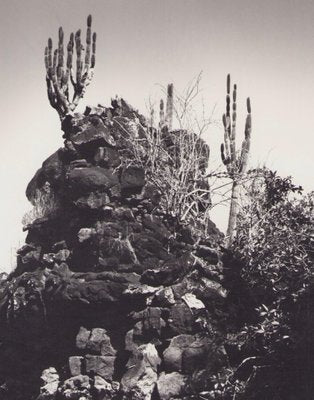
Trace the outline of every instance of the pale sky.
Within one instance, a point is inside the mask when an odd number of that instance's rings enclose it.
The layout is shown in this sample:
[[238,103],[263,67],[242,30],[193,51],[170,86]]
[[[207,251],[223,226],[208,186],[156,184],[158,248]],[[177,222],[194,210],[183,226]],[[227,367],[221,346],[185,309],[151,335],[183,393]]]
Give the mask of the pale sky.
[[[209,114],[216,105],[214,118],[220,120],[224,109],[226,76],[229,72],[238,85],[238,103],[240,110],[239,141],[243,134],[245,97],[250,96],[252,103],[253,127],[250,166],[266,164],[283,175],[292,175],[297,183],[309,190],[313,190],[313,130],[312,115],[314,108],[314,0],[84,0],[0,0],[0,12],[1,56],[0,60],[1,123],[0,170],[1,196],[0,270],[9,271],[14,263],[15,248],[24,243],[21,220],[29,205],[24,194],[27,184],[45,159],[63,144],[57,112],[50,107],[46,94],[43,52],[49,35],[56,42],[58,26],[63,26],[66,39],[71,32],[81,28],[85,31],[86,17],[90,12],[93,16],[93,27],[97,34],[97,44],[95,76],[80,107],[100,103],[107,105],[116,94],[122,96],[131,104],[145,114],[148,97],[159,100],[160,86],[172,82],[180,92],[194,76],[203,70],[202,95]],[[211,146],[211,163],[220,158],[218,148],[223,135],[221,126],[212,125],[204,137]],[[214,211],[211,216],[220,228],[225,229],[227,209]]]

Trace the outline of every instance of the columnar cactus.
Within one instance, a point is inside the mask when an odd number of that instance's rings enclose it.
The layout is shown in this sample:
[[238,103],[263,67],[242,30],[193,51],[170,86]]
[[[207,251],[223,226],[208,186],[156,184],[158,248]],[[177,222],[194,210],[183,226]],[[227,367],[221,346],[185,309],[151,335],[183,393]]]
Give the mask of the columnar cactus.
[[[96,43],[96,33],[91,33],[92,18],[90,14],[87,19],[86,44],[85,51],[81,41],[81,30],[78,30],[75,35],[71,33],[69,41],[66,48],[67,54],[66,63],[64,52],[64,35],[62,27],[59,28],[58,47],[53,52],[53,45],[51,37],[48,40],[48,44],[45,50],[46,79],[48,96],[51,106],[57,110],[61,120],[70,112],[74,110],[78,104],[79,100],[84,96],[87,87],[92,80],[95,63]],[[74,78],[73,63],[73,58],[74,46],[76,53],[76,73]],[[70,94],[70,82],[73,87]]]
[[174,99],[173,101],[173,84],[168,84],[167,89],[167,93],[166,110],[164,110],[164,101],[162,100],[160,101],[159,118],[159,125],[160,129],[162,129],[166,127],[169,132],[172,128],[173,116]]
[[229,177],[233,180],[230,210],[227,233],[228,246],[232,243],[235,233],[237,216],[239,205],[239,198],[241,187],[241,180],[247,167],[249,150],[250,150],[251,128],[251,110],[250,99],[247,97],[247,114],[245,126],[245,137],[242,143],[242,148],[240,152],[237,152],[236,147],[236,132],[237,110],[237,85],[233,85],[232,102],[232,112],[230,111],[231,101],[230,97],[231,89],[230,76],[228,73],[227,80],[226,111],[223,115],[224,135],[224,143],[221,144],[221,157],[224,164],[226,166]]

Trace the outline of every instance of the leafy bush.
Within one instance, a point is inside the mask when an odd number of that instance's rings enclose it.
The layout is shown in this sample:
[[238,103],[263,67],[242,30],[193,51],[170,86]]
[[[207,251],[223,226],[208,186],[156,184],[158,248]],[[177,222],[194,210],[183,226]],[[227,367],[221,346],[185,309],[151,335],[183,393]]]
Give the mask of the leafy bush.
[[[314,350],[314,341],[304,343],[304,334],[300,334],[300,326],[305,313],[309,313],[309,297],[314,280],[313,250],[314,232],[313,219],[314,199],[313,192],[303,196],[302,187],[293,185],[290,177],[281,179],[275,172],[265,169],[250,172],[254,177],[246,187],[246,198],[245,203],[238,217],[237,235],[232,248],[243,263],[239,276],[251,295],[247,301],[247,306],[256,310],[237,335],[238,345],[240,352],[254,361],[243,375],[241,381],[245,388],[244,397],[238,396],[233,398],[256,399],[274,398],[283,399],[290,392],[291,398],[303,399],[307,398],[293,381],[297,379],[296,371],[301,365],[305,377],[307,368],[304,363],[311,345]],[[227,381],[232,382],[231,388],[239,377],[239,366],[235,366]],[[294,397],[293,390],[299,390],[298,397]],[[225,399],[232,398],[226,393]]]

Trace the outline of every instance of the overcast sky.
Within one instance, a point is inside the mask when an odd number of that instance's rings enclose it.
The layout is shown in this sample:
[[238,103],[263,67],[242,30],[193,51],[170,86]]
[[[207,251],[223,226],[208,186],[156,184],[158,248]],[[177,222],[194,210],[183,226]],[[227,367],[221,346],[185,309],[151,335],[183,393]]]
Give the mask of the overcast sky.
[[[220,120],[224,107],[226,74],[230,73],[239,86],[238,99],[241,120],[238,137],[243,135],[245,97],[251,96],[253,119],[251,166],[266,164],[283,175],[292,175],[297,183],[309,190],[313,189],[313,128],[312,117],[314,110],[313,92],[314,86],[314,0],[75,0],[0,0],[1,55],[0,59],[1,127],[0,166],[1,199],[0,216],[1,227],[0,248],[0,270],[10,270],[14,259],[15,247],[23,244],[21,218],[29,206],[24,193],[27,184],[43,161],[63,143],[57,113],[50,107],[46,94],[43,50],[50,35],[56,43],[58,27],[62,25],[67,39],[70,32],[85,27],[87,14],[93,14],[93,26],[98,35],[95,76],[81,105],[82,110],[86,104],[108,104],[117,93],[145,114],[148,97],[159,99],[160,86],[172,82],[180,92],[194,76],[203,70],[202,95],[209,113],[215,107],[214,119]],[[212,125],[206,134],[206,140],[211,144],[213,164],[219,157],[218,146],[223,135],[221,126]],[[212,218],[223,230],[226,223],[226,211],[213,211]]]

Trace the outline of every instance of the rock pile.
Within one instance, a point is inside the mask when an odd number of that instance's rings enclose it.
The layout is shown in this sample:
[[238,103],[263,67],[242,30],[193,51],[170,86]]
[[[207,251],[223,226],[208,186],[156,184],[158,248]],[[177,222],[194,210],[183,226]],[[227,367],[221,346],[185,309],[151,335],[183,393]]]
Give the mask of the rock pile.
[[[222,255],[219,245],[221,234],[209,220],[206,236],[197,224],[181,224],[159,207],[162,193],[147,177],[144,166],[133,161],[129,142],[145,138],[147,127],[145,119],[124,102],[114,101],[111,108],[99,107],[87,109],[84,115],[78,114],[67,118],[63,123],[65,145],[46,160],[27,187],[27,196],[37,210],[38,218],[28,221],[26,244],[19,250],[16,270],[0,282],[0,384],[3,398],[8,400],[55,399],[128,399],[149,400],[192,399],[194,395],[210,388],[210,376],[227,363],[219,326],[219,309],[227,294],[223,286],[223,272]],[[169,142],[172,133],[164,132],[165,137]]]

